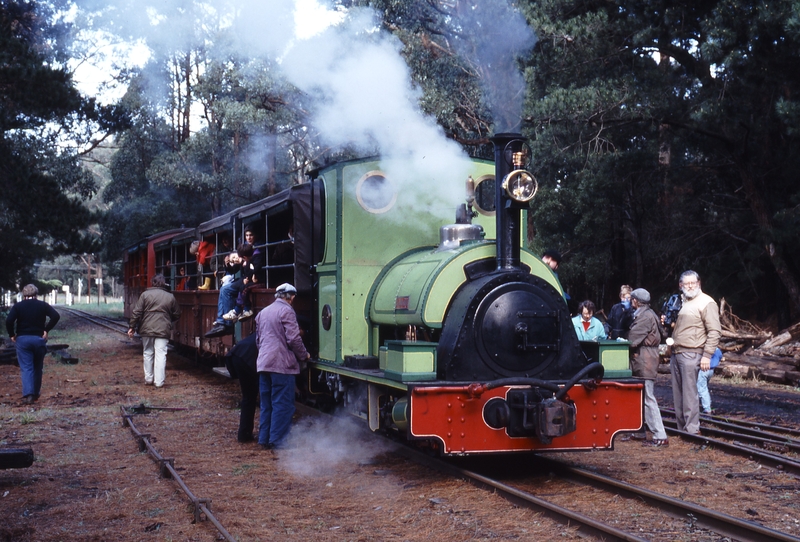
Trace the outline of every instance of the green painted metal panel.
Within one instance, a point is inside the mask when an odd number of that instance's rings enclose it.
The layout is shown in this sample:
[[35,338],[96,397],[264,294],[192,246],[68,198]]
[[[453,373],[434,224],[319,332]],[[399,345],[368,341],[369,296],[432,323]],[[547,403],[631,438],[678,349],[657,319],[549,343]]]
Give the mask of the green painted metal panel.
[[[495,242],[476,241],[467,243],[456,249],[445,251],[414,252],[395,262],[382,276],[373,296],[370,312],[370,318],[374,324],[395,325],[423,325],[433,328],[441,328],[448,307],[456,292],[466,280],[465,265],[476,261],[495,258]],[[521,262],[531,268],[533,274],[540,276],[554,287],[559,293],[564,294],[557,279],[548,266],[528,251],[521,251]]]
[[[318,277],[319,283],[319,300],[320,314],[318,315],[319,345],[319,358],[336,362],[339,349],[340,335],[340,327],[339,325],[340,317],[338,309],[338,293],[336,275],[335,273],[320,273]],[[322,323],[322,315],[323,309],[327,304],[331,309],[331,325],[329,329],[325,330]]]
[[[454,222],[457,202],[466,194],[453,194],[453,203],[434,201],[433,191],[425,188],[436,183],[436,179],[405,179],[384,177],[378,160],[360,160],[338,164],[319,172],[326,189],[326,233],[324,257],[318,271],[326,284],[320,283],[320,309],[327,303],[333,310],[332,334],[320,331],[321,356],[337,363],[343,362],[345,356],[367,354],[370,349],[370,333],[376,333],[367,318],[369,297],[376,280],[399,255],[421,247],[431,247],[439,244],[439,227]],[[494,165],[489,162],[476,160],[471,174],[475,179],[494,174]],[[482,214],[474,221],[483,226],[487,236],[494,236],[495,216]],[[382,192],[366,190],[377,179]]]

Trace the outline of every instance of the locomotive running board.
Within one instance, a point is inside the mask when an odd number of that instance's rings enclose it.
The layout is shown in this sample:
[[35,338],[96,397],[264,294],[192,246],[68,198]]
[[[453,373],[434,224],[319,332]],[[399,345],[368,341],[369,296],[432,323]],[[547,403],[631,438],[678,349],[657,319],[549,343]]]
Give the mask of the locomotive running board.
[[409,386],[409,434],[414,439],[435,439],[441,442],[444,454],[468,454],[531,451],[613,450],[613,438],[618,432],[639,430],[643,424],[643,384],[639,382],[601,382],[593,391],[579,384],[570,389],[568,396],[576,405],[577,430],[564,436],[553,438],[551,443],[544,444],[534,437],[510,437],[504,429],[495,429],[487,424],[483,414],[485,403],[494,398],[505,398],[511,387],[506,386],[488,390],[479,397],[471,397],[464,386],[431,385],[413,384]]

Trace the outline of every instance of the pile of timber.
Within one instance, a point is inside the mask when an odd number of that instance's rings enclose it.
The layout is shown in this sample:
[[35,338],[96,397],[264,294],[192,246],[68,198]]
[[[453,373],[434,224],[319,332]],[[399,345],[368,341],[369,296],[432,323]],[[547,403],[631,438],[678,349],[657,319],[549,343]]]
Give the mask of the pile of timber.
[[[720,302],[720,322],[722,327],[719,347],[724,352],[719,366],[715,368],[715,374],[729,378],[738,377],[794,386],[800,386],[800,323],[795,324],[775,335],[733,315],[732,309],[723,298]],[[658,369],[659,373],[669,374],[670,370],[666,344],[660,347],[661,363]]]
[[720,347],[723,352],[723,358],[714,373],[728,377],[738,377],[761,380],[774,383],[796,386],[800,385],[800,323],[795,324],[775,335],[760,329],[754,325],[735,316],[723,298],[720,303],[720,312],[722,328]]
[[[0,364],[7,364],[16,365],[17,361],[15,344],[9,339],[0,337]],[[71,356],[68,351],[69,344],[47,344],[47,351],[54,354],[60,362],[74,364],[78,362],[78,359]]]

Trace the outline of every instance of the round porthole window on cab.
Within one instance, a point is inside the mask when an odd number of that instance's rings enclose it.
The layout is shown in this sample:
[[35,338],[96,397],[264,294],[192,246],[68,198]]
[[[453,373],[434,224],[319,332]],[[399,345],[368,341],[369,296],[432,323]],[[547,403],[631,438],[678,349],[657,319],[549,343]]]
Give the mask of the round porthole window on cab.
[[362,208],[369,212],[378,214],[386,212],[393,207],[397,198],[397,190],[393,183],[381,171],[370,171],[360,178],[356,187],[356,196],[359,203]]
[[496,213],[496,207],[495,176],[491,174],[479,177],[475,182],[475,197],[474,206],[480,214],[493,217]]

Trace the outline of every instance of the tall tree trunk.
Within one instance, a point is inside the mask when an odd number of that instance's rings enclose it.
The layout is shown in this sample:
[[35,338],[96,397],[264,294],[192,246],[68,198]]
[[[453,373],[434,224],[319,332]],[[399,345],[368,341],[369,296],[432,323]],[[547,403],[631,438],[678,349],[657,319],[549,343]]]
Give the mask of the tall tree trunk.
[[796,311],[800,312],[800,285],[796,277],[789,268],[781,254],[780,248],[775,245],[772,221],[766,202],[763,197],[762,192],[753,176],[744,168],[739,166],[739,173],[747,200],[758,224],[762,241],[779,278],[785,287],[789,297]]
[[183,75],[185,82],[185,86],[184,105],[182,113],[183,118],[182,125],[181,142],[189,141],[190,133],[191,99],[192,88],[191,81],[192,68],[191,61],[191,54],[187,52],[183,60],[184,66],[184,71]]

